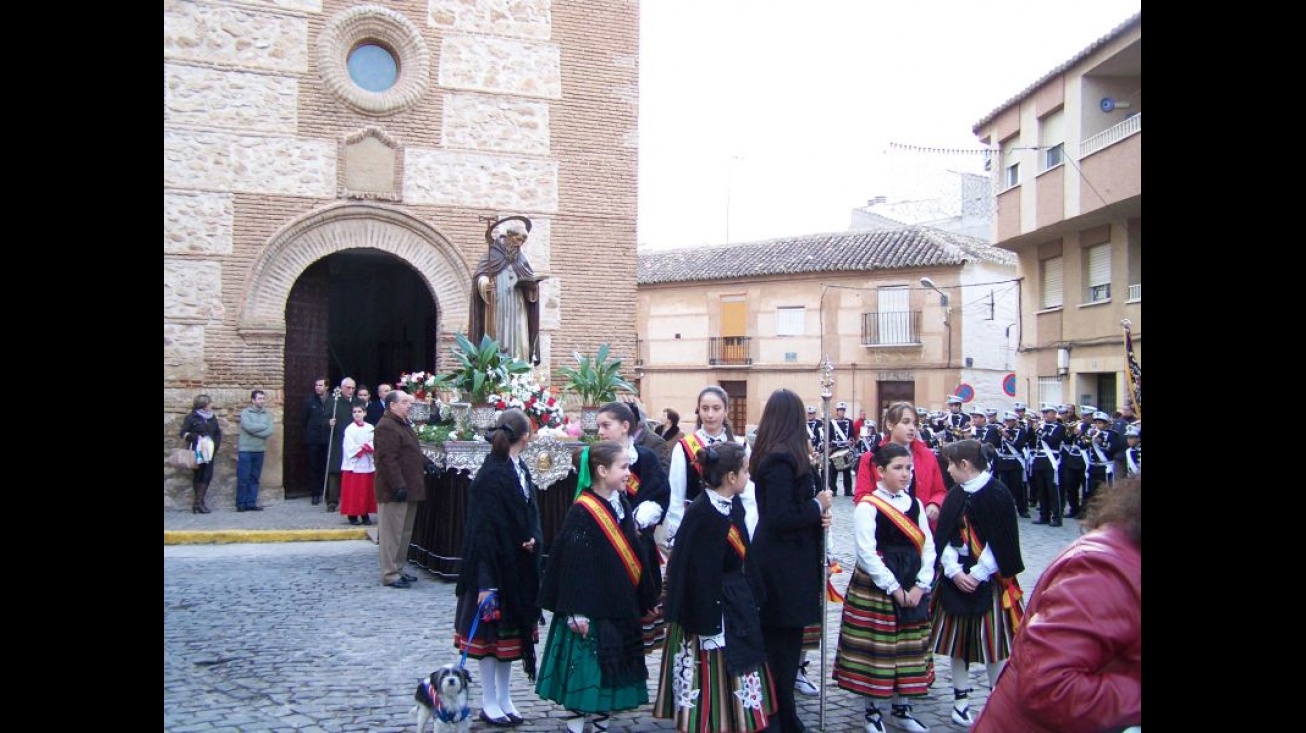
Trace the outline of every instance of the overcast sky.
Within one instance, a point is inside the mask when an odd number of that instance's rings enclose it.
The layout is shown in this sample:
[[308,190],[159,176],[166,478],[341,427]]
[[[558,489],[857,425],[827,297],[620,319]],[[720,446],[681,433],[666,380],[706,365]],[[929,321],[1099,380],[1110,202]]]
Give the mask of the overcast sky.
[[980,171],[982,158],[907,152],[889,143],[938,148],[978,148],[972,126],[1002,103],[1142,9],[1140,0],[1091,0],[1085,4],[1050,0],[892,0],[806,0],[800,3],[765,0],[643,0],[641,7],[638,243],[646,249],[725,243],[747,241],[847,229],[852,209],[880,194],[892,202],[920,194],[911,184],[924,171],[948,168]]

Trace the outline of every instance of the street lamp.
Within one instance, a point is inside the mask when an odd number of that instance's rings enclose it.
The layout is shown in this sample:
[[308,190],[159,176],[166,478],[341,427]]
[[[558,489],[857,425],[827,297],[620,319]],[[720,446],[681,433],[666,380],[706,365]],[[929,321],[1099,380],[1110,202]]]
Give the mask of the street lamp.
[[936,286],[932,279],[928,277],[922,277],[920,280],[921,285],[925,287],[933,290],[940,295],[940,307],[944,307],[944,324],[947,328],[947,366],[951,368],[952,342],[952,332],[950,318],[950,305],[949,296]]

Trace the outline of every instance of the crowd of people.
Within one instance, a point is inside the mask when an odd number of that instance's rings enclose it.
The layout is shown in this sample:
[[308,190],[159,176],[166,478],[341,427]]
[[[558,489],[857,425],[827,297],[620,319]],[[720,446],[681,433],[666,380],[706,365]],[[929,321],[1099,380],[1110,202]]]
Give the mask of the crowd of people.
[[[679,415],[669,408],[655,431],[627,401],[600,407],[597,440],[575,454],[578,489],[551,547],[544,547],[539,497],[522,456],[532,437],[531,422],[521,410],[503,410],[489,436],[490,452],[469,489],[453,645],[480,665],[480,722],[510,728],[525,722],[513,699],[511,665],[520,661],[536,695],[565,707],[568,733],[607,730],[612,715],[646,707],[684,732],[769,731],[792,733],[806,730],[794,694],[816,689],[804,672],[808,651],[819,648],[822,601],[827,585],[833,501],[840,486],[852,498],[855,565],[845,594],[831,679],[839,688],[865,698],[864,730],[928,731],[912,709],[934,684],[936,655],[949,659],[953,725],[981,730],[1118,730],[1141,723],[1141,424],[1122,415],[1123,425],[1096,409],[1043,405],[1041,420],[1027,420],[1023,404],[996,421],[995,410],[962,410],[959,399],[934,416],[906,402],[891,403],[877,424],[863,413],[849,421],[844,402],[827,426],[789,389],[770,395],[751,443],[728,424],[729,395],[709,385],[697,395],[694,431],[679,434]],[[424,458],[407,413],[414,396],[382,386],[379,414],[347,378],[331,396],[320,379],[301,413],[306,425],[325,432],[321,480],[312,502],[331,501],[354,524],[378,514],[380,584],[404,589],[417,579],[404,570],[418,503],[425,497]],[[1036,505],[1043,524],[1079,516],[1089,530],[1048,568],[1025,607],[1019,522]],[[258,455],[271,431],[258,389],[241,417],[238,505],[257,508]],[[181,429],[184,442],[212,457],[222,438],[208,395],[198,396]],[[970,707],[970,665],[983,666],[992,694],[983,711]],[[195,468],[195,512],[204,512],[212,460]],[[823,440],[850,452],[849,466],[822,464]],[[647,658],[656,653],[662,662],[651,693]],[[537,659],[544,610],[553,616]],[[1065,460],[1076,446],[1084,465]]]

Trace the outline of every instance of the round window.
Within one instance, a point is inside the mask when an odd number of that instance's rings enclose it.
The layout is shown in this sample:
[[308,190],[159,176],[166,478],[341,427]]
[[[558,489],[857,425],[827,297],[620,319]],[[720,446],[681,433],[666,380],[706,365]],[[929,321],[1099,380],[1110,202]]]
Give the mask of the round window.
[[398,65],[394,56],[388,49],[373,43],[366,43],[358,46],[349,54],[347,62],[348,73],[353,82],[363,89],[372,92],[383,92],[393,87],[397,80]]

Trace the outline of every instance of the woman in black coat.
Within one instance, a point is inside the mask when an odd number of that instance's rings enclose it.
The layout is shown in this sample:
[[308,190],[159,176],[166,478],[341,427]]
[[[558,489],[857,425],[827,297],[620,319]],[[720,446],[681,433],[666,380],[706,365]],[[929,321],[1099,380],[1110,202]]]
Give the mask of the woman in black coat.
[[764,596],[760,615],[769,668],[774,676],[779,710],[775,730],[779,733],[799,733],[806,729],[797,716],[794,692],[804,626],[819,622],[825,578],[824,530],[830,526],[832,495],[828,489],[818,493],[809,459],[804,404],[794,392],[784,389],[775,391],[765,405],[750,459],[750,469],[756,489],[759,518],[748,561],[760,579]]
[[191,450],[195,450],[198,442],[203,437],[209,437],[213,442],[210,460],[199,464],[193,470],[193,481],[194,495],[192,513],[211,513],[206,501],[206,495],[213,476],[214,462],[221,442],[222,434],[216,416],[211,409],[212,400],[208,394],[200,394],[194,398],[192,410],[184,420],[181,429],[181,438]]
[[[514,408],[502,412],[492,433],[491,449],[468,490],[469,502],[464,532],[463,563],[456,587],[457,601],[454,644],[479,662],[483,697],[480,721],[500,727],[523,722],[511,698],[511,663],[521,658],[527,679],[535,680],[535,644],[538,640],[539,600],[543,536],[538,496],[526,466],[518,458],[530,440],[530,425],[524,412]],[[499,618],[489,621],[483,614],[473,639],[468,638],[481,605],[492,592],[497,600]]]

